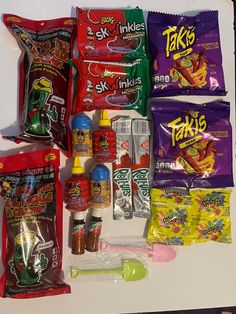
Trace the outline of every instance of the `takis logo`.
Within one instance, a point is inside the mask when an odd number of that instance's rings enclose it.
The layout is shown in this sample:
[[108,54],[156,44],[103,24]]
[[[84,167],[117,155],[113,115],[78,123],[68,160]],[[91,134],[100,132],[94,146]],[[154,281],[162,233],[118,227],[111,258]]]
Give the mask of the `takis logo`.
[[162,33],[163,36],[166,36],[166,58],[170,57],[170,54],[176,51],[183,49],[183,50],[193,45],[195,41],[196,36],[194,30],[196,29],[192,26],[188,26],[186,27],[184,26],[180,27],[177,31],[177,26],[171,26],[173,27],[169,27],[165,30]]
[[205,131],[207,127],[207,124],[205,115],[203,115],[199,116],[199,112],[190,112],[188,116],[187,114],[184,118],[180,117],[172,121],[168,124],[168,127],[172,129],[171,135],[172,141],[172,146],[176,146],[177,142],[184,139],[189,137],[193,137],[200,133]]
[[140,189],[143,196],[149,196],[150,190],[149,173],[149,169],[142,168],[140,169],[139,169],[132,171],[132,178],[134,182],[138,185],[139,189]]
[[114,182],[122,192],[124,196],[130,196],[131,194],[131,183],[130,185],[131,172],[130,168],[121,168],[123,169],[118,169],[114,170],[113,174],[113,178]]

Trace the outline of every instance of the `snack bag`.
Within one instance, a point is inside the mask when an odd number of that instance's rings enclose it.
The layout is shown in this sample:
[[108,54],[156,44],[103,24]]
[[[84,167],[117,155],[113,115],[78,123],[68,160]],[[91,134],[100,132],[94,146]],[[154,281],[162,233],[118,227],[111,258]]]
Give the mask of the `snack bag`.
[[60,278],[62,263],[62,189],[58,176],[60,161],[60,157],[59,150],[53,149],[41,151],[36,151],[0,158],[0,191],[5,203],[3,219],[2,254],[2,261],[5,269],[0,281],[0,297],[29,298],[70,293],[70,287],[63,282]]
[[126,57],[134,59],[142,57],[147,55],[147,42],[145,25],[143,13],[142,9],[127,9],[123,10],[117,9],[83,9],[77,8],[77,12],[78,48],[80,55],[84,58],[90,59],[94,57],[97,60],[105,60],[116,61],[124,59]]
[[133,153],[132,170],[132,180],[133,200],[134,216],[145,218],[150,217],[150,131],[149,120],[143,119],[133,119],[132,122]]
[[148,17],[148,26],[150,53],[152,60],[152,73],[153,85],[152,96],[170,96],[182,94],[209,95],[226,95],[222,63],[222,57],[220,43],[220,38],[218,20],[218,11],[203,11],[194,16],[183,16],[164,13],[149,12]]
[[117,159],[112,163],[113,169],[113,220],[129,219],[133,219],[132,198],[132,183],[131,179],[132,173],[132,135],[131,118],[128,116],[117,116],[112,119],[112,129],[116,131],[117,154]]
[[222,217],[207,217],[201,216],[199,222],[198,220],[197,225],[194,234],[194,241],[197,242],[206,242],[211,240],[213,241],[225,243],[231,243],[231,228],[230,217],[220,216]]
[[147,242],[150,243],[156,242],[174,245],[187,245],[191,244],[191,239],[189,235],[190,231],[191,215],[191,206],[189,205],[176,204],[164,203],[160,203],[160,198],[156,194],[154,188],[151,193],[151,217],[148,228],[147,238]]
[[156,164],[153,183],[153,187],[172,187],[203,188],[220,188],[233,186],[232,167],[232,134],[231,125],[229,120],[230,110],[230,103],[222,101],[216,101],[200,105],[186,102],[168,101],[159,101],[153,100],[151,103],[151,109],[154,127],[154,134],[153,151]]
[[193,208],[197,211],[192,213],[195,215],[199,215],[198,214],[202,217],[205,216],[214,215],[215,217],[222,216],[229,216],[230,214],[230,198],[231,190],[229,189],[191,189],[190,192],[192,203]]
[[106,62],[91,60],[84,60],[80,59],[78,66],[79,72],[79,76],[77,84],[77,90],[75,108],[75,114],[79,111],[90,111],[96,109],[135,109],[143,115],[146,115],[147,108],[146,107],[149,90],[149,61],[146,59],[136,59],[135,61],[122,63],[114,62]]
[[30,142],[35,141],[39,141],[47,143],[56,143],[67,155],[71,155],[71,137],[68,122],[71,105],[71,95],[72,70],[69,64],[72,54],[76,24],[76,19],[70,17],[43,21],[35,21],[9,14],[4,14],[3,19],[4,23],[16,39],[22,51],[19,69],[19,122],[22,132],[20,136],[6,136],[4,137],[18,142],[22,140]]

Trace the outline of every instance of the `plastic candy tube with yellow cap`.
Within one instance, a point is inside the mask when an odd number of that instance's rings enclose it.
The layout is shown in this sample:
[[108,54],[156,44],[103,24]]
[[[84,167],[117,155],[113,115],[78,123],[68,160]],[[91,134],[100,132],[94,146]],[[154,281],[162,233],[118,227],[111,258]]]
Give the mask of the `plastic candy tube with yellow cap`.
[[81,167],[79,157],[75,157],[74,160],[74,164],[72,168],[72,176],[68,179],[66,181],[66,209],[70,210],[71,212],[75,212],[84,211],[88,209],[90,203],[89,182],[88,178],[84,175],[84,169],[85,168]]
[[93,144],[95,160],[97,163],[101,163],[112,162],[116,159],[116,133],[111,127],[111,122],[109,118],[108,119],[108,114],[106,110],[101,110],[101,113],[99,123],[99,130],[95,131],[93,134]]

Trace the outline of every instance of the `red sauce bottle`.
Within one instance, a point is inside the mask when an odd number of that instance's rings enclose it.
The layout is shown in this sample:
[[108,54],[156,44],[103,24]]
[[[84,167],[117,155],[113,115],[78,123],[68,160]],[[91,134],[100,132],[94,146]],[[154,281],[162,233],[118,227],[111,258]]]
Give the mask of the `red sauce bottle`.
[[79,157],[75,157],[74,160],[74,164],[72,168],[72,177],[66,180],[66,209],[70,210],[72,212],[84,211],[87,210],[90,204],[89,179],[84,175],[84,168],[80,166],[80,164]]
[[99,130],[95,131],[93,134],[93,147],[95,159],[96,162],[99,163],[113,162],[116,158],[116,133],[111,127],[111,123],[108,117],[107,111],[105,110],[101,110],[101,114],[99,122]]
[[91,220],[88,229],[88,231],[86,243],[86,250],[92,252],[97,252],[99,249],[99,240],[101,233],[102,225],[102,221],[103,211],[100,209],[93,209],[92,214]]
[[85,212],[74,212],[73,214],[73,218],[72,237],[72,254],[77,255],[81,255],[85,253],[85,243],[86,245],[85,236]]

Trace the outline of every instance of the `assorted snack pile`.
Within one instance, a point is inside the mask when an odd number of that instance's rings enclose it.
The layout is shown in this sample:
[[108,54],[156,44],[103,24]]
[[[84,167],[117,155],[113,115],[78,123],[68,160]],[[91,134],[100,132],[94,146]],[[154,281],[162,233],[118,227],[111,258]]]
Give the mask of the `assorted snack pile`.
[[[19,66],[19,124],[22,131],[20,135],[3,136],[13,141],[42,142],[46,144],[56,144],[66,156],[73,157],[72,176],[65,181],[65,207],[71,212],[72,228],[72,255],[82,255],[86,251],[104,254],[102,258],[96,253],[98,264],[90,262],[83,263],[80,256],[69,267],[69,278],[75,279],[88,275],[119,277],[125,281],[137,281],[147,276],[147,265],[144,256],[152,257],[152,262],[167,262],[176,257],[175,249],[171,245],[189,245],[194,242],[215,241],[231,244],[230,203],[230,193],[233,186],[232,161],[232,130],[230,122],[230,103],[221,100],[200,104],[157,98],[161,96],[186,95],[226,95],[223,72],[217,11],[205,11],[190,17],[154,12],[147,13],[148,41],[143,13],[141,9],[110,10],[77,8],[77,18],[68,17],[47,21],[33,21],[9,14],[3,14],[3,21],[16,39],[22,51]],[[0,158],[0,190],[5,202],[3,222],[2,257],[5,270],[0,280],[0,293],[2,297],[26,298],[69,293],[71,288],[60,279],[62,264],[62,227],[63,193],[59,178],[60,154],[58,149],[49,149]],[[103,212],[113,205],[113,220],[142,218],[149,219],[146,240],[133,242],[129,239],[104,239],[100,240]],[[132,119],[130,115],[121,114],[109,119],[107,110],[122,110],[136,109],[144,118]],[[80,158],[94,158],[95,164],[88,177],[80,163]],[[98,130],[93,125],[93,120],[84,112],[99,109]],[[79,57],[75,57],[74,47],[76,32]],[[151,179],[151,156],[154,156],[155,170]],[[152,122],[145,117],[151,111]],[[69,119],[73,113],[70,129]]]

